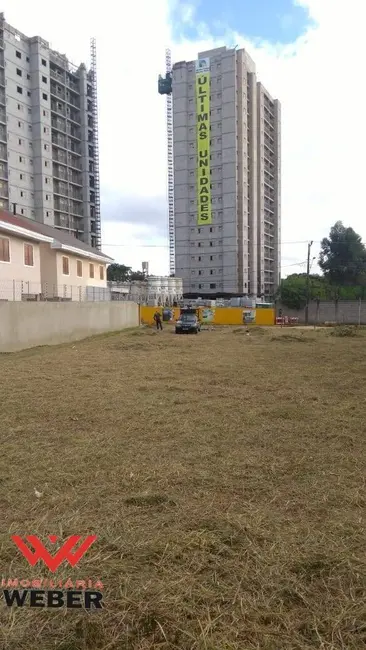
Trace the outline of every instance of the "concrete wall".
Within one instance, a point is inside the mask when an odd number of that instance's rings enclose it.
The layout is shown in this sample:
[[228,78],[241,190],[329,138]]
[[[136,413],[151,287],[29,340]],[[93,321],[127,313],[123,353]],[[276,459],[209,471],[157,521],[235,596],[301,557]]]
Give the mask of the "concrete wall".
[[[334,301],[320,301],[319,303],[312,301],[309,306],[309,324],[323,324],[326,322],[336,322],[340,324],[359,324],[366,325],[366,301],[360,302],[356,300],[354,301],[340,301],[337,303]],[[300,323],[305,323],[305,309],[301,310],[292,310],[277,303],[276,308],[277,316],[282,307],[282,316],[297,317]]]
[[73,341],[104,332],[115,331],[130,327],[137,327],[139,323],[139,306],[135,303],[130,302],[70,303],[37,303],[9,302],[0,304],[0,352],[12,352],[36,346],[56,344]]

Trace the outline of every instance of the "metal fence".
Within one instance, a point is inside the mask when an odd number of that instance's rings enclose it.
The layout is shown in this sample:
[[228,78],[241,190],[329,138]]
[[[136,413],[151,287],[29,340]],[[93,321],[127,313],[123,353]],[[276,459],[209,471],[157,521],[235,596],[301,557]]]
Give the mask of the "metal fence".
[[107,301],[128,301],[145,304],[173,305],[178,297],[174,293],[157,292],[150,289],[145,282],[118,283],[108,282],[106,287],[96,286],[85,286],[74,284],[54,284],[50,282],[36,282],[20,280],[4,280],[0,279],[0,302],[7,301],[75,301],[83,302],[88,301],[94,302]]
[[116,294],[108,287],[88,286],[84,286],[69,284],[55,284],[48,282],[37,282],[17,280],[0,280],[0,302],[9,301],[41,301],[66,302],[74,301],[85,302],[89,301],[93,302],[117,300],[132,300],[129,294],[123,293]]

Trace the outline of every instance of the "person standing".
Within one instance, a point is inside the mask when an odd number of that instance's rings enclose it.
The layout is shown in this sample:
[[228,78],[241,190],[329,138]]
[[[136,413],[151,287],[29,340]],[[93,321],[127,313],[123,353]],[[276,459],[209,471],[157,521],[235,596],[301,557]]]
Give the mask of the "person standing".
[[154,322],[155,320],[157,330],[161,330],[163,329],[162,324],[161,315],[159,311],[156,311],[154,315]]

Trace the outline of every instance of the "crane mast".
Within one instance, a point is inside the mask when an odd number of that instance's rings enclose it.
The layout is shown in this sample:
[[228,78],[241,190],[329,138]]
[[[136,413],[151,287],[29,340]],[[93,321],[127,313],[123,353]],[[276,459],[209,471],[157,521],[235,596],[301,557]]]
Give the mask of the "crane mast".
[[165,54],[166,69],[164,78],[159,74],[158,87],[159,94],[166,95],[166,119],[167,141],[167,157],[168,179],[167,185],[168,195],[168,221],[169,243],[169,263],[170,275],[175,275],[175,236],[174,213],[174,174],[173,151],[173,111],[172,88],[172,71],[171,50],[167,48]]

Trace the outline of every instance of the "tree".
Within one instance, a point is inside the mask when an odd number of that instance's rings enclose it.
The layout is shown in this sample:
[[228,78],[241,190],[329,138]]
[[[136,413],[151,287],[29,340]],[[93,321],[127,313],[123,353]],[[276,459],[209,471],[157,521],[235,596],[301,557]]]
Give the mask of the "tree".
[[281,300],[281,303],[289,308],[298,310],[304,308],[306,301],[306,274],[293,274],[282,280],[276,297]]
[[331,285],[340,287],[364,284],[366,275],[366,249],[362,242],[361,238],[352,228],[343,226],[343,222],[339,221],[331,228],[329,237],[322,240],[321,245],[321,250],[319,258],[319,265],[323,272],[325,277]]
[[144,281],[146,278],[145,273],[141,271],[131,271],[128,279],[131,281]]
[[131,272],[131,268],[121,264],[114,263],[110,265],[107,269],[107,281],[122,282],[128,281]]
[[[306,273],[301,274],[293,274],[282,280],[277,295],[277,299],[279,299],[284,306],[294,309],[302,309],[305,307],[307,299],[306,278]],[[324,277],[314,274],[309,277],[310,300],[327,300],[330,296],[330,289],[327,281]]]

